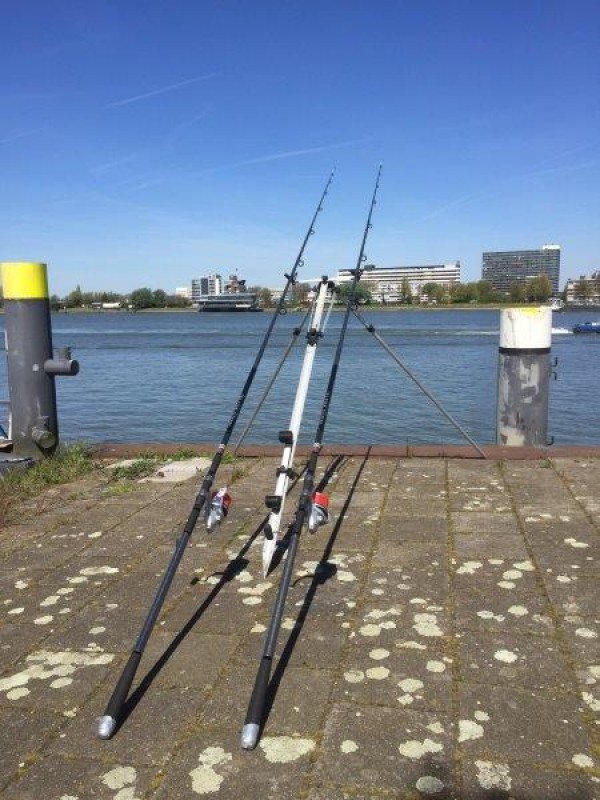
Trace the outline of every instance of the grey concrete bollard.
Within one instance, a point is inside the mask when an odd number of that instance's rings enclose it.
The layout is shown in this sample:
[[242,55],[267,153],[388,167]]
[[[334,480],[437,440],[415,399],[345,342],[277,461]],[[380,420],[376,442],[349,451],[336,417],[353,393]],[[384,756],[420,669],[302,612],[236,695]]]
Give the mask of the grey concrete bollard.
[[532,308],[509,308],[501,311],[497,399],[497,425],[496,440],[499,445],[545,447],[548,441],[549,384],[552,371],[550,358],[552,323],[552,310],[548,307]]
[[78,362],[70,358],[70,351],[65,347],[55,360],[53,353],[46,264],[26,262],[6,262],[1,265],[4,296],[6,348],[8,359],[8,376],[11,417],[10,437],[13,443],[13,453],[18,456],[36,458],[51,455],[57,447],[59,439],[55,384],[55,375],[76,375],[79,369]]

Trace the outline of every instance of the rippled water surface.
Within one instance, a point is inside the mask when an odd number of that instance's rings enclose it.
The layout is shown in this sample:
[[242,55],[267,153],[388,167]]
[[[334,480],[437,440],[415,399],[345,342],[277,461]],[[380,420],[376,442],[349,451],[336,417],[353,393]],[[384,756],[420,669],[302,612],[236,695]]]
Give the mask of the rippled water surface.
[[[60,420],[63,438],[96,441],[213,441],[219,439],[270,318],[268,314],[212,314],[174,313],[100,314],[58,314],[53,316],[54,346],[71,345],[82,369],[76,378],[57,378]],[[386,340],[478,441],[494,441],[499,312],[486,310],[410,311],[365,312]],[[460,438],[375,341],[355,320],[349,330],[325,438],[329,442],[364,443],[459,443]],[[554,314],[553,355],[558,357],[558,380],[552,383],[550,431],[557,443],[600,443],[600,335],[571,335],[572,325],[584,319],[579,313]],[[276,443],[278,430],[287,427],[303,348],[299,345],[292,353],[256,423],[249,441]],[[303,442],[311,442],[343,314],[333,313],[324,339],[319,344],[302,437]],[[301,316],[290,314],[280,317],[250,397],[239,431]],[[6,362],[0,357],[0,383],[6,396]]]

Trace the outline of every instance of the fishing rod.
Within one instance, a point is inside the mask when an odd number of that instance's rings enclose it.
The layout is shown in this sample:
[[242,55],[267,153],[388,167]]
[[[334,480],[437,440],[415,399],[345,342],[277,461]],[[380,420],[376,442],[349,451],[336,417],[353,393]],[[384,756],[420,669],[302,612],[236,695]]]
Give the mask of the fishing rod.
[[275,602],[271,621],[267,632],[262,656],[241,735],[241,745],[243,749],[253,750],[257,744],[263,719],[275,649],[294,568],[294,563],[303,526],[308,519],[310,532],[314,532],[325,520],[326,509],[320,506],[314,490],[316,468],[322,445],[328,414],[337,376],[351,309],[356,301],[356,290],[366,260],[365,249],[368,233],[372,226],[371,220],[379,187],[382,164],[378,170],[356,266],[352,273],[352,280],[346,303],[346,308],[324,397],[316,432],[315,440],[306,469],[301,492],[294,518],[289,531],[289,541],[286,560]]
[[485,452],[460,424],[442,405],[431,392],[416,376],[379,334],[373,324],[367,322],[354,305],[352,312],[356,318],[375,339],[405,373],[417,386],[423,393],[436,407],[440,412],[459,432],[473,447],[483,459],[488,457]]
[[198,519],[208,501],[207,527],[210,531],[226,514],[231,499],[226,489],[211,494],[211,489],[228,443],[241,412],[279,315],[286,312],[284,306],[288,291],[295,283],[298,270],[303,264],[303,256],[309,240],[314,233],[314,226],[334,176],[333,170],[325,185],[290,273],[285,273],[286,283],[276,308],[233,410],[220,443],[212,459],[180,536],[176,541],[174,552],[162,578],[141,630],[107,705],[104,715],[99,719],[97,733],[102,740],[111,738],[120,719],[145,648]]
[[278,363],[253,412],[247,424],[238,439],[233,451],[236,454],[246,437],[251,428],[279,374],[292,349],[296,343],[313,309],[310,305],[299,325],[292,330],[292,336]]
[[295,397],[288,430],[279,431],[279,440],[284,446],[281,462],[276,472],[277,478],[274,494],[266,496],[265,503],[271,512],[267,523],[263,529],[264,536],[263,545],[263,571],[265,578],[278,545],[278,539],[289,481],[296,475],[293,469],[294,457],[313,368],[317,345],[322,335],[323,314],[328,291],[333,289],[333,285],[324,275],[318,287],[314,312],[309,329],[306,335],[306,348]]

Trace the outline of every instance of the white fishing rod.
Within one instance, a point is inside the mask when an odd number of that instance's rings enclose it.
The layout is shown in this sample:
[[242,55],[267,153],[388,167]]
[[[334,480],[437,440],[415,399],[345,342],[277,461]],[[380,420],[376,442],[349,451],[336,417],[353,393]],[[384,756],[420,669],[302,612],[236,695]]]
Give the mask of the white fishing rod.
[[277,546],[288,486],[291,479],[294,475],[293,466],[295,453],[313,368],[317,344],[322,335],[324,311],[328,290],[334,288],[325,275],[319,283],[313,317],[306,338],[306,347],[288,430],[279,431],[279,440],[284,446],[281,463],[277,470],[277,478],[274,494],[266,496],[265,503],[271,512],[268,521],[263,530],[265,536],[263,544],[263,570],[266,577]]

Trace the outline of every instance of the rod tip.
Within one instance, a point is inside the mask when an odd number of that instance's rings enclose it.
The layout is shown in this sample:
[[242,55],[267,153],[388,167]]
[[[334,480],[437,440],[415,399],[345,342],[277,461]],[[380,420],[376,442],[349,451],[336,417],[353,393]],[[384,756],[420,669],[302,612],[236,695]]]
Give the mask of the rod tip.
[[97,737],[106,741],[111,738],[116,728],[116,719],[108,715],[103,715],[98,721]]
[[246,750],[253,750],[257,744],[259,736],[259,725],[255,723],[246,723],[243,727],[241,738],[241,747]]

